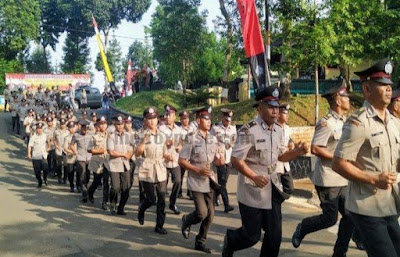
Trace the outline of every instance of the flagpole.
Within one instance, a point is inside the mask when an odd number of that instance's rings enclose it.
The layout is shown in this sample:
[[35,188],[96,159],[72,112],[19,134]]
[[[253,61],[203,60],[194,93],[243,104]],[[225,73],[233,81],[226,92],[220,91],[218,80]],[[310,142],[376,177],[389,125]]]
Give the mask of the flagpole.
[[269,14],[269,10],[270,0],[265,0],[265,29],[266,33],[265,36],[266,38],[265,43],[266,41],[265,48],[266,52],[265,55],[265,59],[266,59],[265,63],[266,69],[265,68],[267,86],[271,86],[270,71],[270,61],[271,57],[270,50],[270,33]]

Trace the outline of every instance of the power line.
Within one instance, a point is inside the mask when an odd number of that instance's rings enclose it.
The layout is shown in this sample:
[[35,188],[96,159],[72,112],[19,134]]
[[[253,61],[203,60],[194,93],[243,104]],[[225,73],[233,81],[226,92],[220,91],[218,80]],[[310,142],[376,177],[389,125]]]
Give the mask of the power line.
[[[46,27],[50,27],[64,29],[62,30],[73,32],[78,32],[88,34],[92,34],[93,32],[91,31],[75,29],[61,26],[55,25],[45,24],[41,24],[41,26]],[[111,36],[114,37],[129,39],[145,41],[147,39],[142,38],[138,38],[126,36],[112,34]]]

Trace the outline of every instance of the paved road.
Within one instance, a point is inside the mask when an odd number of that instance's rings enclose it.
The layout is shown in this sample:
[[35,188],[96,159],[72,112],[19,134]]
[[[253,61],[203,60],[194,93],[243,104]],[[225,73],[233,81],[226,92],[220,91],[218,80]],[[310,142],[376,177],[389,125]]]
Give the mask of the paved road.
[[[0,255],[4,257],[13,256],[21,257],[26,256],[135,256],[139,257],[164,256],[204,256],[204,254],[193,250],[195,233],[191,234],[190,240],[185,240],[182,236],[180,230],[181,219],[182,215],[173,215],[168,209],[165,227],[168,231],[168,235],[163,236],[153,232],[155,224],[155,207],[151,208],[146,214],[144,226],[140,226],[136,218],[138,202],[137,177],[126,209],[128,215],[124,217],[118,216],[112,216],[107,212],[100,209],[101,201],[101,191],[96,192],[96,202],[92,204],[80,204],[78,194],[70,193],[67,185],[57,185],[56,180],[50,179],[49,185],[40,190],[36,188],[36,180],[33,173],[31,163],[25,158],[26,151],[22,140],[10,131],[10,117],[8,113],[0,113],[0,197],[1,201],[0,216]],[[332,251],[336,236],[337,226],[308,236],[299,249],[295,249],[291,246],[290,239],[297,223],[303,218],[320,212],[317,208],[306,203],[305,199],[295,198],[283,204],[283,238],[280,256],[301,257],[331,256]],[[230,214],[225,214],[222,207],[216,207],[216,216],[208,237],[208,245],[213,251],[212,256],[220,256],[224,233],[227,228],[237,228],[241,224],[234,192],[236,187],[236,175],[231,175],[228,189],[233,205],[237,208]],[[234,256],[259,256],[260,242],[253,247],[239,252]],[[192,212],[193,208],[192,202],[187,199],[179,199],[178,204],[184,213]],[[347,256],[367,256],[364,252],[358,251],[352,242]],[[198,225],[191,228],[193,232],[198,231]]]

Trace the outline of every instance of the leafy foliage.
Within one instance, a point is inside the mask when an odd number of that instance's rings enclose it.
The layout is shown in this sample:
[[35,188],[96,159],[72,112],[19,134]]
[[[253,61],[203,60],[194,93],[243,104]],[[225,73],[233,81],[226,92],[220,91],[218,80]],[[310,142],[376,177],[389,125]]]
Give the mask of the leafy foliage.
[[36,46],[32,52],[27,51],[27,52],[24,58],[25,65],[26,67],[26,71],[29,73],[51,73],[52,69],[48,58],[49,58],[50,54],[49,51],[45,51],[42,46]]

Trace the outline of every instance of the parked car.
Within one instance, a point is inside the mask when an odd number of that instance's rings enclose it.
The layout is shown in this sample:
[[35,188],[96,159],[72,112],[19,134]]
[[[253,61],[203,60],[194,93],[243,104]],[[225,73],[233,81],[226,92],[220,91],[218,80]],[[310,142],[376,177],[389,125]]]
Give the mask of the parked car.
[[[85,89],[87,97],[87,107],[90,108],[101,108],[102,104],[102,95],[99,90],[99,89],[94,87],[88,86],[81,86],[83,87],[78,87],[75,91],[75,103],[76,101],[78,107],[80,108],[80,100],[81,94],[83,89]],[[70,101],[68,92],[67,94],[62,95],[61,100],[61,106],[69,106]]]

